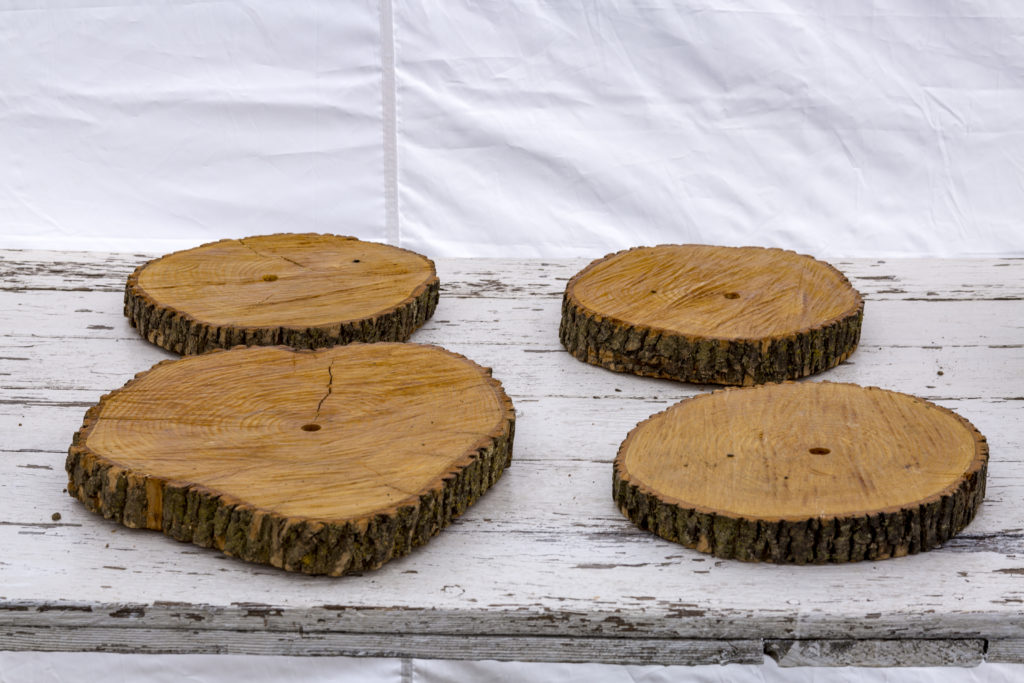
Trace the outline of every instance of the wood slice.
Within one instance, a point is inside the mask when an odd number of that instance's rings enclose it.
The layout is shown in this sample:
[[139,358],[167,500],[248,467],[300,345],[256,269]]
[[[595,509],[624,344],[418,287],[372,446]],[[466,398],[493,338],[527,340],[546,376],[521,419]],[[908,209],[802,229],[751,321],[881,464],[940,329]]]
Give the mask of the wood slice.
[[722,390],[683,401],[635,426],[621,446],[614,463],[613,496],[621,511],[637,525],[667,539],[723,558],[796,564],[875,560],[915,553],[941,545],[970,522],[984,497],[988,449],[985,439],[965,418],[920,398],[876,388],[824,382],[783,384]]
[[224,240],[164,256],[138,267],[128,278],[125,294],[125,315],[147,340],[171,351],[187,355],[240,345],[285,345],[297,348],[318,348],[353,342],[404,341],[432,315],[438,302],[439,283],[432,260],[411,251],[345,236],[309,234],[279,234]]
[[90,407],[68,453],[69,492],[89,509],[130,527],[160,530],[175,539],[221,550],[229,555],[298,572],[334,575],[375,568],[423,543],[458,516],[501,476],[511,457],[514,426],[513,405],[488,370],[463,357],[434,346],[395,343],[355,344],[320,350],[299,350],[283,347],[247,347],[162,362]]
[[810,257],[779,249],[693,245],[666,245],[623,250],[593,262],[568,281],[563,300],[560,340],[576,359],[621,372],[701,383],[747,385],[795,379],[836,366],[850,355],[859,342],[863,309],[862,297],[836,268]]

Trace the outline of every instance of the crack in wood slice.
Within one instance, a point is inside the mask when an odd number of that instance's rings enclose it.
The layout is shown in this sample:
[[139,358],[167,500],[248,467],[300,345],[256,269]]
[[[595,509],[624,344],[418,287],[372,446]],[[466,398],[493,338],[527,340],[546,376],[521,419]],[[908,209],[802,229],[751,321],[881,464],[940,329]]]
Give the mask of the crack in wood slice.
[[829,264],[789,251],[756,247],[725,247],[698,245],[663,245],[635,248],[611,254],[588,265],[568,282],[563,298],[560,339],[567,351],[579,360],[620,372],[700,383],[747,385],[796,379],[836,366],[850,355],[859,343],[864,301],[843,274]]
[[613,497],[623,514],[640,527],[662,537],[723,558],[780,563],[833,563],[898,557],[934,548],[964,528],[973,518],[984,497],[988,452],[986,440],[967,420],[949,410],[910,395],[850,383],[787,383],[721,390],[686,400],[638,424],[622,443],[613,467]]
[[66,463],[69,493],[91,510],[130,527],[159,530],[175,539],[217,549],[242,559],[303,573],[336,575],[376,568],[426,542],[481,496],[510,464],[514,431],[514,406],[488,369],[438,347],[398,343],[354,344],[319,350],[299,350],[283,347],[244,347],[159,363],[91,406],[70,448]]
[[281,234],[222,240],[164,256],[136,268],[126,283],[124,312],[130,322],[149,342],[185,356],[242,345],[285,345],[297,348],[320,348],[353,342],[404,341],[432,315],[438,303],[439,283],[432,260],[411,251],[345,236],[309,234]]

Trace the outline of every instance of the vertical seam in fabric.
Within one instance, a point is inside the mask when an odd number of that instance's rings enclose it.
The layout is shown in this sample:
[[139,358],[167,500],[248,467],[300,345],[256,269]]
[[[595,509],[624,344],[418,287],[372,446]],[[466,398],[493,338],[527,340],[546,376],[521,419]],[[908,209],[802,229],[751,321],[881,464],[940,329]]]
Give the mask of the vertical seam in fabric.
[[390,244],[399,246],[401,238],[398,216],[398,186],[397,123],[397,111],[394,27],[392,0],[380,0],[379,4],[381,52],[381,66],[382,80],[381,84],[383,161],[384,167],[384,217],[385,239]]
[[403,658],[401,661],[401,683],[414,683],[414,664],[412,658]]

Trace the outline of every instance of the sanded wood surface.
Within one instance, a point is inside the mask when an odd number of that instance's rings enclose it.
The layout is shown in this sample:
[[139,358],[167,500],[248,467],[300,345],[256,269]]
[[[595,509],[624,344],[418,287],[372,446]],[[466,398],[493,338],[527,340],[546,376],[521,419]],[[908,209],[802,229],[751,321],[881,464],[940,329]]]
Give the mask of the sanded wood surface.
[[798,564],[887,559],[931,549],[952,537],[972,520],[984,496],[988,447],[985,439],[969,422],[949,410],[910,395],[855,384],[822,383],[789,383],[719,391],[688,399],[640,423],[625,439],[614,462],[613,495],[621,511],[639,526],[668,539],[724,558]]
[[434,313],[440,287],[433,262],[414,252],[350,237],[314,234],[276,234],[218,241],[158,258],[139,267],[129,276],[125,290],[125,315],[148,341],[180,354],[194,354],[217,348],[228,348],[238,345],[286,345],[298,348],[317,348],[352,342],[404,341]]
[[830,265],[810,257],[778,249],[692,245],[663,245],[655,247],[640,247],[612,254],[591,263],[569,281],[564,294],[560,338],[567,350],[578,359],[616,371],[702,383],[749,385],[803,377],[833,367],[847,358],[859,343],[864,301],[843,274]]
[[[0,455],[0,618],[0,649],[37,649],[441,657],[610,661],[659,664],[758,661],[773,642],[798,640],[803,652],[821,642],[816,664],[866,665],[891,662],[892,652],[943,641],[974,648],[979,659],[1024,662],[1024,505],[1024,402],[1024,259],[856,259],[835,261],[867,301],[862,338],[856,354],[826,374],[833,381],[873,384],[922,397],[968,418],[991,444],[985,499],[971,525],[937,549],[893,560],[808,566],[728,561],[643,532],[621,514],[609,493],[612,463],[625,435],[640,421],[710,387],[598,370],[571,357],[558,342],[560,307],[566,284],[590,259],[437,259],[443,293],[436,313],[410,340],[444,346],[493,369],[516,406],[515,463],[485,495],[428,544],[375,570],[338,579],[282,571],[102,519],[65,493],[67,446],[86,409],[138,372],[175,355],[143,340],[121,314],[125,277],[150,254],[0,251]],[[949,664],[932,649],[920,646],[912,664]]]
[[160,363],[91,407],[70,449],[66,465],[69,476],[68,492],[94,511],[134,528],[148,528],[247,560],[305,573],[338,575],[377,567],[425,542],[460,514],[498,479],[510,460],[514,417],[511,403],[488,369],[435,346],[377,342],[306,352],[282,347],[246,347]]

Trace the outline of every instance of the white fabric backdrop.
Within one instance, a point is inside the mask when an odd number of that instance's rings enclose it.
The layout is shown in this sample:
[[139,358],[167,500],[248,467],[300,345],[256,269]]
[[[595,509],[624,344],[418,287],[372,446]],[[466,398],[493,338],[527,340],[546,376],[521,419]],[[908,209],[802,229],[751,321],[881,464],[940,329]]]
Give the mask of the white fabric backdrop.
[[[392,16],[390,0],[335,3],[325,0],[166,3],[153,0],[5,0],[0,12],[0,246],[168,251],[227,236],[310,229],[390,240],[434,256],[594,256],[635,244],[690,242],[783,246],[827,257],[847,256],[1023,254],[1024,246],[1024,4],[1009,1],[791,2],[650,0],[643,2],[555,2],[455,0],[397,3]],[[392,54],[395,70],[382,69],[382,57]]]
[[638,3],[484,3],[462,0],[444,3],[444,11],[411,3],[397,10],[395,33],[398,70],[400,201],[402,236],[415,249],[462,255],[593,255],[639,243],[688,242],[782,246],[825,256],[1006,254],[1024,249],[1020,218],[1024,203],[1024,8],[1023,4],[943,2],[687,2],[660,0]]
[[[172,3],[149,0],[0,0],[0,247],[165,252],[225,237],[284,231],[336,232],[401,244],[432,256],[595,256],[630,245],[679,242],[780,246],[824,256],[1024,255],[1024,3],[1006,1],[776,2],[689,0],[602,1],[450,0],[431,2],[272,0]],[[394,681],[400,674],[395,661],[137,657],[0,653],[0,681],[81,679],[83,669],[130,678],[161,671],[201,680],[233,670],[235,680],[272,680],[278,673]],[[405,672],[417,680],[669,680],[687,673],[699,680],[770,680],[780,676],[774,666],[680,669],[418,662]],[[803,680],[1012,680],[1024,667],[988,666],[952,673],[879,670],[793,673]]]
[[320,683],[343,682],[362,683],[776,683],[1020,683],[1021,666],[985,664],[974,668],[918,668],[884,669],[807,667],[782,669],[769,659],[764,666],[740,665],[705,665],[692,667],[620,666],[589,664],[551,664],[489,661],[475,662],[424,660],[406,661],[365,658],[296,657],[219,655],[119,655],[92,653],[0,653],[0,683],[77,683],[101,679],[106,683],[280,683],[287,682]]
[[142,0],[99,1],[93,0],[0,0],[0,247],[24,247],[163,252],[230,236],[293,231],[345,232],[383,240],[382,213],[380,36],[376,3],[370,0],[340,4],[326,0],[168,3]]

